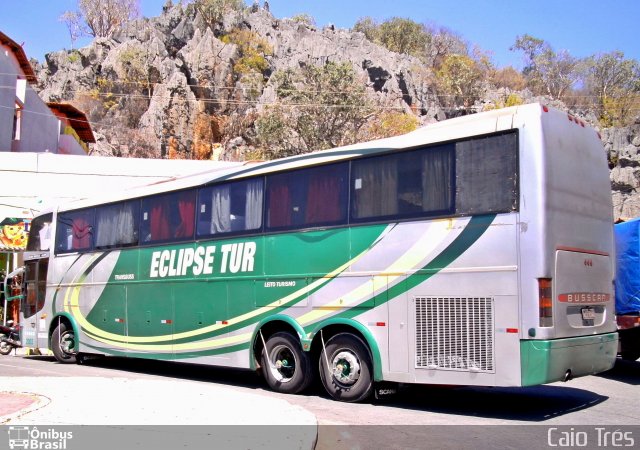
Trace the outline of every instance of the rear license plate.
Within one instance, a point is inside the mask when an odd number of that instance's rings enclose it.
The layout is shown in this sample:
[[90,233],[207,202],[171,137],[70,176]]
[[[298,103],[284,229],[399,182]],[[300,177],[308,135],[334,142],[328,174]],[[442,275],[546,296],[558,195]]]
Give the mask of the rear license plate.
[[596,316],[596,313],[594,308],[588,307],[586,307],[581,309],[582,319],[585,320],[595,320]]

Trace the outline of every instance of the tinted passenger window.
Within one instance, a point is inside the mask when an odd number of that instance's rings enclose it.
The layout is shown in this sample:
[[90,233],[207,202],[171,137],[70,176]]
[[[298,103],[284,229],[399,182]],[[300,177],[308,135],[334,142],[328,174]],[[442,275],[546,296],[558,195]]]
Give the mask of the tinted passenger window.
[[263,179],[259,178],[223,184],[200,189],[198,205],[198,224],[197,233],[199,237],[217,235],[227,233],[237,233],[253,231],[261,229],[262,225]]
[[96,248],[107,248],[133,246],[138,244],[138,224],[140,208],[140,204],[139,200],[103,206],[96,209],[96,231],[95,244]]
[[91,249],[93,242],[94,216],[94,209],[74,211],[59,214],[58,219],[56,235],[56,250],[59,252],[71,252],[87,250]]
[[396,217],[400,218],[452,213],[453,203],[453,145],[423,150],[399,153],[353,161],[352,174],[352,216],[355,221],[362,221]]
[[152,243],[178,241],[182,241],[193,238],[195,229],[195,190],[179,192],[155,196],[142,199],[142,216],[140,228],[141,243]]
[[318,226],[326,226],[342,224],[347,222],[348,167],[346,163],[332,165],[299,170],[272,175],[267,177],[266,216],[267,228],[272,230],[299,229]]

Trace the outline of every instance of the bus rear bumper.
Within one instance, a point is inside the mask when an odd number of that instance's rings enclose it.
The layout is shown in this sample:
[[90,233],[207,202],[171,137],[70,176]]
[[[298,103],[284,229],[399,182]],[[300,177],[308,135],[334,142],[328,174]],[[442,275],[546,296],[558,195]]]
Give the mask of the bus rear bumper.
[[618,344],[618,334],[614,332],[600,335],[548,340],[521,340],[520,345],[522,386],[530,386],[565,380],[569,372],[571,378],[598,373],[611,369],[615,363]]

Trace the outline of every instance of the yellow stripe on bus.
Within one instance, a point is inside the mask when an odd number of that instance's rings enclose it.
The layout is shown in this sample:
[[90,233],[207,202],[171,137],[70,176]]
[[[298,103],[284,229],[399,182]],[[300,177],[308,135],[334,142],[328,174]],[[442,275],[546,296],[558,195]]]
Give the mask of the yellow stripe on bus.
[[[330,281],[364,256],[371,249],[367,249],[358,255],[328,274],[303,288],[298,290],[267,305],[242,315],[229,319],[226,324],[216,324],[182,333],[147,337],[125,336],[105,331],[90,323],[82,313],[79,306],[79,297],[82,284],[81,280],[85,271],[93,262],[97,256],[91,258],[72,282],[75,286],[67,290],[64,300],[65,310],[71,313],[83,330],[93,335],[114,343],[122,343],[118,345],[123,348],[131,348],[131,343],[148,343],[189,338],[219,330],[263,314],[275,307],[280,307],[313,290]],[[174,344],[162,344],[166,346],[171,346]]]

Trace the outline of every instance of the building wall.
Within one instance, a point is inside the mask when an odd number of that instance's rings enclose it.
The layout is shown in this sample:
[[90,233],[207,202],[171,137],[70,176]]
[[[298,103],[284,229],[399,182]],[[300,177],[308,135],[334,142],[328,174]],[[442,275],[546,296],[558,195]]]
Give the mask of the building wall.
[[0,87],[0,125],[0,152],[11,151],[14,112],[16,93],[15,87],[17,78],[16,61],[6,51],[4,47],[0,46]]
[[15,110],[16,90],[18,76],[22,74],[19,64],[12,51],[0,44],[0,152],[47,152],[58,153],[59,120],[28,83],[26,86],[24,100],[24,109],[22,113],[20,141],[13,141],[13,127]]
[[58,153],[59,126],[60,121],[32,88],[27,85],[25,105],[23,113],[21,139],[14,151],[25,152],[45,152]]

